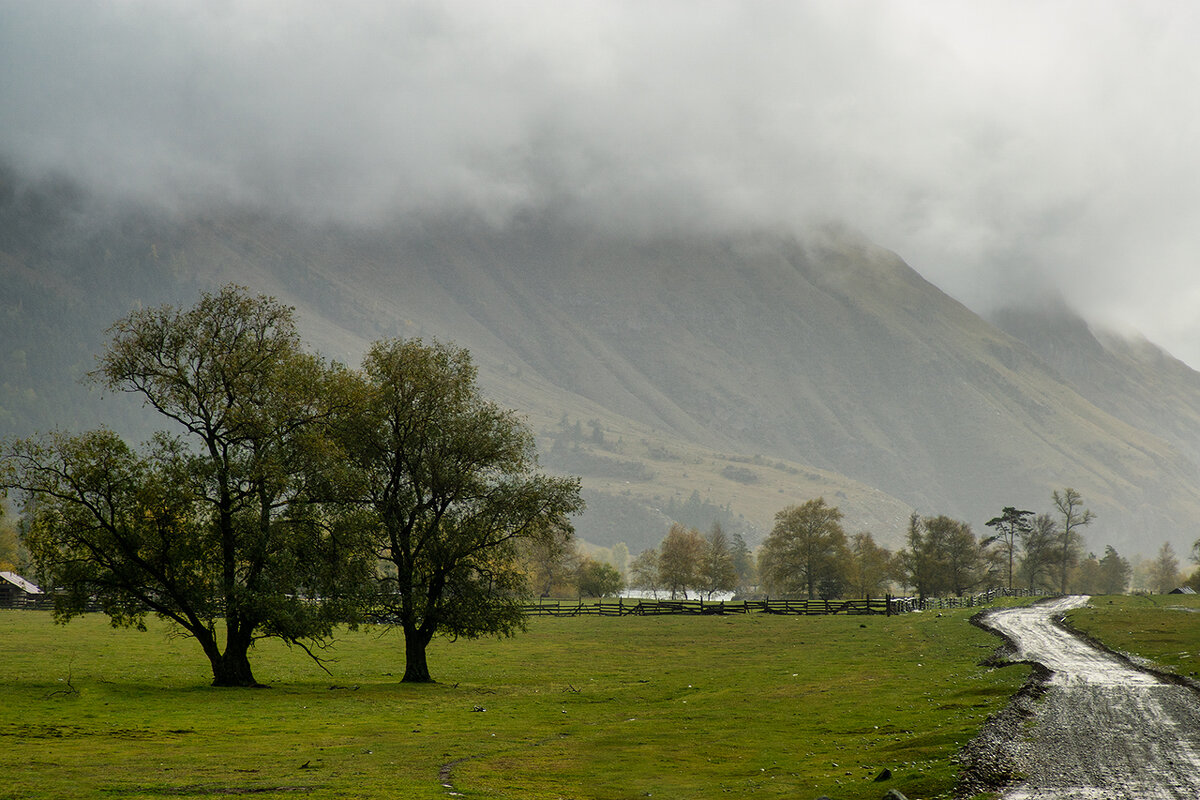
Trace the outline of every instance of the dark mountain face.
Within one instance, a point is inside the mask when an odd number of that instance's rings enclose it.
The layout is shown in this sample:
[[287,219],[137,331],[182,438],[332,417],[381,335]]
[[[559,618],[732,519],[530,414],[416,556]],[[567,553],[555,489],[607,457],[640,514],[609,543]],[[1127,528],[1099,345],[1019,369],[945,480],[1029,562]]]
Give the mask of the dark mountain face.
[[96,208],[63,188],[20,185],[10,174],[0,195],[0,262],[4,284],[2,432],[13,435],[49,427],[89,427],[116,414],[115,428],[137,428],[139,416],[104,406],[74,384],[104,343],[103,328],[138,303],[191,304],[200,292],[233,280],[293,304],[310,343],[328,356],[355,363],[366,342],[379,337],[420,335],[456,341],[473,351],[490,394],[529,415],[545,446],[549,465],[580,472],[606,516],[581,519],[580,532],[600,543],[657,541],[662,532],[647,530],[694,493],[733,523],[761,532],[780,508],[822,494],[886,542],[899,536],[910,509],[983,523],[1006,504],[1048,511],[1051,490],[1072,485],[1101,516],[1089,532],[1089,547],[1111,542],[1124,552],[1152,552],[1164,537],[1186,549],[1200,501],[1195,465],[1200,448],[1197,374],[1152,346],[1097,338],[1080,322],[1003,317],[995,327],[929,284],[897,257],[843,230],[823,229],[798,237],[770,233],[623,237],[545,218],[498,229],[463,220],[428,220],[389,230],[321,228],[235,212],[188,220]]

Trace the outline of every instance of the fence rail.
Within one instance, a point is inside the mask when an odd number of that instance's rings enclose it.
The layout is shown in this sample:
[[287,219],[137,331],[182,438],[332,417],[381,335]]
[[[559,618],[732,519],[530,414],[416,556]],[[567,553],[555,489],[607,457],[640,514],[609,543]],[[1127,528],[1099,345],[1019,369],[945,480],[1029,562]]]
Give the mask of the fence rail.
[[923,611],[988,605],[1001,596],[1040,596],[1046,593],[998,588],[981,593],[959,597],[934,598],[896,597],[889,595],[879,598],[839,600],[755,600],[725,601],[646,599],[631,598],[572,600],[544,599],[523,605],[528,615],[569,617],[582,616],[719,615],[756,613],[802,615],[888,615]]
[[[981,593],[959,597],[925,598],[887,596],[878,598],[829,600],[767,599],[724,601],[616,598],[567,600],[559,599],[544,599],[523,605],[523,609],[528,615],[570,617],[585,616],[723,615],[732,614],[831,615],[889,615],[923,611],[988,605],[1000,596],[1044,596],[1050,592],[998,588]],[[0,609],[47,609],[53,606],[52,595],[0,594]]]

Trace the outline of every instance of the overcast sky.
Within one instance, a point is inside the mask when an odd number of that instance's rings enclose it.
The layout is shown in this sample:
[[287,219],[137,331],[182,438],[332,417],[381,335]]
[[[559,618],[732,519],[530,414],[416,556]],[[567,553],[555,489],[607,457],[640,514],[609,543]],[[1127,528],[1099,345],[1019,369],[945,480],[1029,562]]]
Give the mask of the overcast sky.
[[29,170],[68,172],[92,185],[180,209],[227,199],[359,223],[387,221],[422,211],[468,208],[501,226],[515,214],[553,206],[628,230],[804,225],[829,219],[844,220],[898,253],[927,278],[974,307],[1036,287],[1056,287],[1091,318],[1135,328],[1200,367],[1200,4],[1193,2],[1005,0],[771,2],[503,0],[209,2],[0,0],[0,153]]

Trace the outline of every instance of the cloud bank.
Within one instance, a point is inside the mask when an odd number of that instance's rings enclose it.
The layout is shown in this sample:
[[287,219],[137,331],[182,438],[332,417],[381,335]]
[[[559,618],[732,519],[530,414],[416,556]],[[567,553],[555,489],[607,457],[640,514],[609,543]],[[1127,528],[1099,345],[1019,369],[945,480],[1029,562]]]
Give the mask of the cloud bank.
[[760,226],[794,228],[825,219],[844,220],[899,253],[933,282],[976,308],[1032,290],[1056,287],[1086,314],[1135,328],[1200,366],[1200,105],[1200,6],[1187,2],[955,0],[786,2],[401,0],[397,2],[205,2],[4,0],[0,7],[0,154],[30,172],[67,173],[94,189],[183,211],[228,201],[365,226],[443,210],[476,214],[496,225],[549,207],[631,232]]

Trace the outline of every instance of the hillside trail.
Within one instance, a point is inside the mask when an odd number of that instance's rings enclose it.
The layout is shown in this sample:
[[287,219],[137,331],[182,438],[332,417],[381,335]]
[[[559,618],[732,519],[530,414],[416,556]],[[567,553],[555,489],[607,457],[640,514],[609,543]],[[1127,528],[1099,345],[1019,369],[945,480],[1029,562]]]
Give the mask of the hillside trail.
[[980,622],[1006,637],[1017,651],[1010,659],[1041,663],[1051,671],[1044,696],[1029,706],[1033,724],[1024,726],[1010,741],[996,743],[1006,749],[1021,780],[1001,794],[1004,800],[1192,800],[1200,799],[1200,698],[1194,690],[1162,679],[1088,643],[1056,623],[1064,612],[1087,603],[1087,596],[1073,596],[1034,606],[989,611]]

